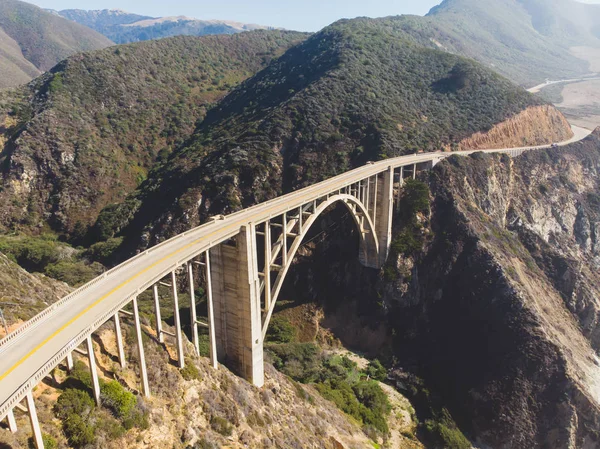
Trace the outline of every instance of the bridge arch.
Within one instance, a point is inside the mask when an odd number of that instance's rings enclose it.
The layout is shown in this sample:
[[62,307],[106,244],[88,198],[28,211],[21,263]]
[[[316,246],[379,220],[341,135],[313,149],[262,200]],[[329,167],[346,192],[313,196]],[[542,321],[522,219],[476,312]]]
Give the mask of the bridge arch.
[[326,210],[337,203],[342,203],[349,211],[359,231],[359,258],[363,264],[368,265],[370,259],[379,259],[379,243],[376,232],[375,223],[367,206],[355,196],[348,194],[336,194],[329,197],[315,208],[313,212],[303,225],[300,232],[295,238],[287,253],[287,263],[283,265],[279,271],[272,288],[270,303],[263,320],[262,337],[264,341],[268,327],[279,295],[288,272],[304,239],[308,234],[314,224]]

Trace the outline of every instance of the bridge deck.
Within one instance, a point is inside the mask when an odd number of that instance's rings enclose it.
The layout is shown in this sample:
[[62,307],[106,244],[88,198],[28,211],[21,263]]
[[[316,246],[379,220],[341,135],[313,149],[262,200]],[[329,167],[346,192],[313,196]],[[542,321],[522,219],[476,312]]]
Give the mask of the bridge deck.
[[[446,156],[438,153],[426,153],[385,160],[364,166],[306,188],[229,215],[223,219],[208,223],[162,243],[118,266],[74,292],[46,310],[0,342],[0,404],[4,405],[22,386],[27,387],[30,380],[36,383],[52,368],[67,355],[60,352],[79,343],[95,329],[108,319],[134,296],[140,293],[186,261],[214,246],[238,234],[241,226],[250,223],[256,224],[334,192],[356,182],[384,171],[388,166],[397,167],[438,160]],[[6,412],[2,406],[0,419]]]

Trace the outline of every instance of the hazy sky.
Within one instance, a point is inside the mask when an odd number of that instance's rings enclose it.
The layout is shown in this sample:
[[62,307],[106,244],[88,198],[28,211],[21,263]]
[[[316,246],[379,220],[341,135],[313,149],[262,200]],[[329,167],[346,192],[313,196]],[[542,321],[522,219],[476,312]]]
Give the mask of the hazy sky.
[[403,14],[426,14],[431,7],[437,4],[442,0],[271,0],[98,0],[24,0],[45,8],[58,9],[120,9],[148,16],[169,16],[184,15],[204,19],[225,19],[305,31],[315,31],[341,18],[350,18],[361,16],[378,17]]

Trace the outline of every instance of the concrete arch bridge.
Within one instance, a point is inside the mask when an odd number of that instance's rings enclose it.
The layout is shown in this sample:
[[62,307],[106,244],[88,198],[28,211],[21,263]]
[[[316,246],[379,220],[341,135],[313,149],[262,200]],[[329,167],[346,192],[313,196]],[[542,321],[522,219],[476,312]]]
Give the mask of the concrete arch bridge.
[[[166,241],[130,259],[93,280],[49,307],[0,341],[0,420],[6,419],[11,430],[16,432],[15,409],[28,414],[37,448],[43,449],[43,442],[31,390],[62,362],[70,369],[73,365],[73,351],[89,359],[95,400],[100,403],[100,390],[91,335],[108,321],[113,321],[121,365],[126,366],[120,318],[125,314],[133,319],[139,352],[140,393],[150,396],[138,306],[138,296],[147,290],[153,291],[156,318],[154,325],[160,342],[167,335],[174,337],[179,368],[185,365],[183,339],[178,296],[184,289],[190,296],[192,342],[198,352],[199,327],[208,327],[211,363],[215,369],[221,360],[238,374],[259,387],[264,384],[263,343],[270,319],[287,273],[303,239],[320,214],[335,203],[343,203],[352,216],[360,235],[359,259],[367,267],[380,268],[385,262],[390,248],[393,210],[397,207],[404,180],[432,167],[451,154],[447,153],[423,153],[372,163],[303,189],[209,222]],[[175,332],[170,334],[162,328],[158,285],[169,287],[174,312]],[[194,296],[195,276],[200,270],[205,278],[208,309],[208,322],[200,322],[196,315],[196,300]],[[183,270],[187,273],[187,285],[179,285],[176,273]],[[494,150],[516,156],[528,149]],[[473,152],[458,152],[464,156]]]

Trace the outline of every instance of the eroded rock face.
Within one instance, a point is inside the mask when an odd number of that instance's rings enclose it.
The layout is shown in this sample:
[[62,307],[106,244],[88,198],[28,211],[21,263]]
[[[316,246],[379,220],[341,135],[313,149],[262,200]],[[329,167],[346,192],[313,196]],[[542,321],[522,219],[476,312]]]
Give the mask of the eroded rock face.
[[400,355],[416,361],[433,388],[441,392],[463,429],[481,444],[497,448],[600,448],[600,365],[597,354],[600,345],[598,318],[600,307],[599,249],[597,241],[600,211],[600,138],[596,133],[584,142],[562,149],[532,152],[518,158],[477,154],[469,158],[451,158],[431,172],[430,182],[433,198],[430,226],[436,237],[419,256],[406,290],[384,288],[386,302],[391,307]]
[[551,105],[541,105],[528,108],[511,118],[496,125],[486,132],[479,132],[460,142],[459,147],[464,150],[477,149],[510,148],[522,146],[533,146],[565,141],[574,136],[569,124],[563,114]]

